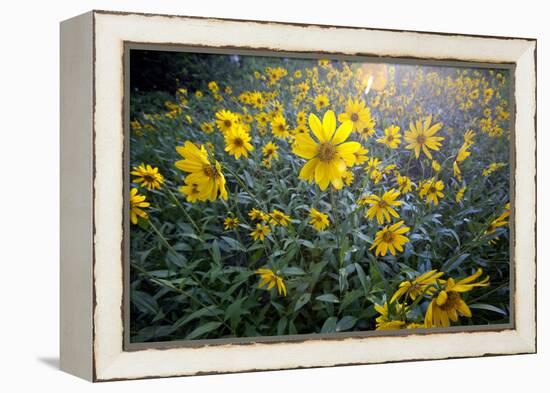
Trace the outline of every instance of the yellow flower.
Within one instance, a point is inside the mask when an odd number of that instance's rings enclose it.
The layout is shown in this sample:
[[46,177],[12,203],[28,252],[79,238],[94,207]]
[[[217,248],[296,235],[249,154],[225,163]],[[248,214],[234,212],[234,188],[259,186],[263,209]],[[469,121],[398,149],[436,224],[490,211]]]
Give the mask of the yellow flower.
[[393,125],[388,127],[383,131],[385,135],[377,140],[377,142],[383,144],[389,148],[394,149],[398,147],[401,142],[401,136],[399,132],[400,128],[397,126]]
[[299,111],[296,116],[296,120],[298,124],[306,124],[307,122],[307,116],[305,112],[303,111]]
[[491,174],[497,170],[507,165],[504,163],[491,163],[489,166],[482,171],[482,175],[485,177],[489,176]]
[[357,100],[353,101],[350,97],[347,102],[344,113],[339,114],[338,119],[340,122],[351,121],[353,125],[352,132],[366,128],[373,129],[375,125],[375,121],[372,119],[370,109],[368,108],[363,100]]
[[[398,319],[391,319],[388,307],[387,301],[383,306],[376,304],[374,306],[375,310],[380,314],[376,319],[376,330],[393,330],[402,329],[406,327],[406,322],[402,320]],[[397,302],[394,306],[397,314],[400,315],[406,311],[404,307]]]
[[276,209],[275,209],[269,214],[270,218],[270,224],[275,225],[280,225],[286,227],[290,222],[290,216],[287,215],[280,211]]
[[390,215],[396,218],[399,218],[399,214],[394,210],[393,206],[399,206],[404,202],[400,201],[396,201],[396,199],[400,194],[399,190],[391,189],[385,192],[381,197],[373,194],[368,197],[366,201],[371,207],[366,211],[366,217],[372,220],[376,216],[378,224],[382,224],[386,221],[391,222],[391,218]]
[[201,98],[203,97],[203,93],[201,91],[197,90],[196,92],[195,90],[195,96],[200,99]]
[[273,135],[277,137],[282,139],[287,138],[291,135],[290,134],[288,126],[286,123],[286,119],[281,115],[276,115],[271,122],[271,127]]
[[213,122],[203,122],[200,127],[203,132],[207,134],[209,134],[213,132],[214,130],[215,123]]
[[186,196],[186,200],[189,202],[194,203],[199,200],[200,192],[198,188],[198,184],[193,184],[188,182],[190,181],[186,178],[184,181],[186,185],[179,187],[179,191]]
[[215,115],[216,120],[216,124],[219,130],[224,134],[228,131],[232,129],[234,125],[238,122],[237,116],[233,113],[229,111],[225,110],[220,110]]
[[483,287],[489,285],[489,276],[478,282],[473,282],[482,275],[482,269],[478,269],[474,274],[456,282],[453,278],[448,278],[444,283],[443,289],[433,298],[429,305],[425,315],[425,324],[427,328],[436,327],[449,327],[451,322],[457,322],[460,315],[470,318],[472,315],[470,309],[461,297],[460,293],[466,292],[470,291],[476,287]]
[[236,229],[239,223],[239,219],[237,217],[233,217],[229,216],[231,217],[226,217],[224,221],[224,229],[226,230]]
[[225,186],[226,182],[225,178],[221,170],[221,164],[217,161],[211,163],[208,158],[208,154],[203,145],[199,148],[191,142],[186,141],[184,146],[179,146],[175,149],[184,159],[176,162],[175,166],[179,169],[190,174],[185,179],[186,185],[195,185],[199,193],[197,199],[203,201],[207,200],[214,201],[219,197],[225,200],[228,198],[227,191]]
[[211,91],[215,93],[219,91],[219,87],[217,83],[214,81],[212,81],[208,83],[208,87]]
[[309,115],[309,125],[316,139],[315,141],[309,134],[298,134],[293,145],[293,152],[300,157],[308,160],[301,170],[299,176],[300,179],[310,182],[315,181],[319,186],[321,190],[325,190],[330,183],[337,189],[341,189],[343,185],[342,177],[347,167],[353,166],[357,160],[355,154],[362,146],[357,142],[346,142],[351,132],[352,126],[351,122],[347,121],[343,123],[336,129],[336,119],[334,113],[330,110],[325,113],[322,124],[318,117],[313,114]]
[[409,177],[398,174],[397,177],[397,184],[399,189],[402,194],[406,194],[412,191],[412,183],[410,178]]
[[328,96],[324,94],[320,94],[314,99],[314,103],[316,107],[317,111],[319,111],[324,108],[328,107],[330,103]]
[[434,160],[432,160],[432,168],[435,172],[439,172],[441,170],[441,166],[438,161]]
[[356,162],[355,163],[356,165],[360,165],[369,160],[367,155],[369,151],[367,148],[360,147],[359,150],[354,153],[356,158]]
[[368,140],[375,132],[374,126],[370,127],[365,127],[357,129],[357,132],[362,140]]
[[156,189],[160,189],[164,181],[163,176],[159,173],[158,168],[154,168],[149,165],[140,164],[142,165],[132,167],[133,170],[129,173],[132,175],[137,176],[137,178],[133,179],[133,182],[140,184],[149,190]]
[[277,286],[277,290],[279,295],[286,296],[287,292],[285,284],[283,278],[276,274],[270,269],[261,268],[261,269],[256,270],[256,274],[260,275],[261,280],[259,284],[260,289],[261,288],[267,285],[267,289],[270,290],[276,286]]
[[325,214],[320,212],[314,208],[312,208],[311,207],[309,216],[311,218],[309,222],[317,231],[322,231],[330,225],[329,218],[328,220],[328,215]]
[[377,170],[381,163],[381,162],[378,158],[372,157],[368,160],[365,170],[368,173]]
[[403,226],[404,221],[400,221],[392,225],[388,225],[376,233],[373,244],[370,249],[376,248],[375,253],[377,257],[378,255],[386,256],[388,249],[392,255],[396,255],[396,251],[403,252],[403,245],[410,240],[405,236],[402,235],[409,231],[410,227]]
[[130,192],[130,219],[133,224],[138,224],[138,216],[144,219],[148,219],[148,214],[141,208],[146,208],[150,206],[150,202],[146,202],[146,196],[139,194],[137,188],[132,188]]
[[266,225],[258,223],[256,225],[256,229],[251,232],[250,235],[254,240],[258,240],[259,239],[263,241],[264,241],[266,235],[267,235],[271,232],[270,228]]
[[238,160],[241,156],[248,157],[248,152],[254,150],[254,147],[250,144],[251,139],[250,135],[245,130],[243,126],[239,125],[235,125],[224,134],[226,144],[225,151],[232,155]]
[[354,177],[353,173],[350,171],[345,171],[342,176],[342,179],[344,183],[348,186],[351,186],[352,182],[353,184]]
[[419,120],[416,121],[416,125],[410,122],[409,131],[405,131],[404,137],[408,144],[405,149],[414,150],[416,158],[419,158],[421,149],[429,159],[433,159],[429,149],[438,151],[444,138],[442,137],[435,136],[438,131],[442,128],[442,123],[438,123],[431,125],[432,116],[428,116],[423,123]]
[[458,203],[463,199],[465,190],[466,189],[465,187],[461,187],[458,191],[455,197],[455,201]]
[[432,296],[436,289],[435,286],[437,279],[445,274],[436,270],[431,270],[411,280],[407,280],[400,283],[398,289],[391,298],[390,303],[400,299],[403,296],[409,297],[414,301],[418,297],[423,295]]
[[274,143],[271,141],[269,142],[263,146],[262,151],[264,158],[268,160],[275,159],[277,159],[279,155],[277,151],[278,151],[278,146]]
[[255,118],[258,123],[261,127],[266,127],[269,120],[269,118],[268,114],[264,112],[259,112],[261,113],[256,114]]
[[426,181],[422,182],[419,193],[420,197],[425,198],[427,204],[428,203],[433,202],[434,205],[438,205],[439,201],[438,198],[443,198],[444,196],[442,191],[444,188],[444,184],[441,180],[437,180],[433,178]]
[[508,221],[507,220],[509,217],[510,213],[508,209],[507,208],[504,212],[495,219],[491,221],[491,222],[485,231],[486,236],[487,235],[495,232],[499,227],[508,225]]
[[249,211],[248,215],[252,220],[259,221],[268,221],[269,219],[269,215],[266,213],[259,210],[255,208],[254,208]]

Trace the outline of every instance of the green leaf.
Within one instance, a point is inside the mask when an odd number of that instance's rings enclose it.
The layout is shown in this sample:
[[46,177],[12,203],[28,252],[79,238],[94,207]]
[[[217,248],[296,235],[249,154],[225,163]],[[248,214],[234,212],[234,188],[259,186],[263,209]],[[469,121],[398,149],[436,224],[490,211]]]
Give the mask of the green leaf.
[[472,304],[468,306],[471,308],[476,309],[480,309],[484,310],[491,311],[507,316],[508,314],[506,311],[495,306],[487,304],[481,303],[475,303],[477,304]]
[[317,296],[316,299],[317,300],[325,302],[335,303],[339,303],[339,299],[333,294],[322,294],[324,295]]
[[218,328],[223,323],[219,322],[212,321],[204,324],[200,326],[193,330],[190,334],[186,336],[186,339],[189,340],[195,339],[201,336]]
[[442,266],[441,271],[448,273],[459,267],[470,255],[468,252],[457,257],[453,257],[447,260]]
[[188,315],[186,315],[181,318],[174,324],[174,328],[176,329],[186,324],[195,319],[200,318],[204,316],[211,316],[220,315],[224,313],[214,306],[210,306],[205,308],[200,309]]
[[345,316],[341,319],[340,319],[336,325],[336,332],[339,332],[348,330],[354,327],[356,322],[357,322],[357,318],[350,316]]
[[285,317],[284,317],[280,319],[277,325],[277,335],[283,335],[285,330],[288,323],[288,319]]
[[235,250],[243,251],[244,249],[240,242],[232,238],[225,236],[220,237],[229,245],[229,247]]
[[337,317],[330,317],[326,319],[321,329],[321,333],[332,333],[336,332]]
[[300,268],[296,267],[287,267],[283,269],[283,274],[288,275],[304,275],[306,274],[304,270]]
[[216,240],[215,239],[212,243],[212,256],[216,264],[219,265],[221,264],[221,254],[218,241]]
[[148,293],[136,290],[132,290],[130,298],[132,302],[141,312],[146,314],[148,313],[152,314],[156,314],[158,310],[158,305],[154,297],[149,294]]
[[311,295],[310,293],[303,293],[298,299],[295,305],[294,310],[294,311],[298,311],[299,310],[306,304],[310,301]]

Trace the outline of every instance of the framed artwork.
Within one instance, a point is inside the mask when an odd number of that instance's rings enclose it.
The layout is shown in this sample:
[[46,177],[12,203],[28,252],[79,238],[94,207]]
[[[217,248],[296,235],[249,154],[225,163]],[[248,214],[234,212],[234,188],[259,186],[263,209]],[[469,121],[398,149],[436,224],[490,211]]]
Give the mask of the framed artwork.
[[61,366],[64,371],[95,381],[510,354],[536,352],[536,96],[536,40],[357,28],[94,11],[61,23]]

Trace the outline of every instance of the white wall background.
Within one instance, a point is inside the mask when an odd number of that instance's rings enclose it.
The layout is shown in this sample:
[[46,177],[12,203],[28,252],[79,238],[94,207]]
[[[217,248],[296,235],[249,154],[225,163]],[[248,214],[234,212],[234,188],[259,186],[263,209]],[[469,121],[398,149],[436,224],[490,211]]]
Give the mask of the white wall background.
[[[229,0],[174,1],[164,0],[42,1],[17,0],[4,2],[0,16],[0,353],[0,392],[48,390],[55,391],[148,392],[154,390],[189,392],[282,392],[309,391],[324,392],[379,391],[388,392],[410,390],[457,392],[470,391],[518,392],[526,390],[537,392],[547,390],[550,342],[544,333],[549,331],[548,268],[544,265],[550,254],[545,245],[550,233],[546,225],[550,212],[544,198],[550,190],[547,168],[549,163],[550,141],[544,122],[550,100],[548,78],[544,71],[550,66],[550,29],[544,2],[535,0],[509,1],[410,1],[355,1],[349,0],[300,2],[296,0],[259,1]],[[59,21],[90,10],[99,9],[311,23],[477,34],[532,37],[538,38],[538,175],[539,205],[538,293],[539,355],[532,355],[347,367],[109,383],[93,385],[58,371],[58,232],[59,200],[58,95]]]

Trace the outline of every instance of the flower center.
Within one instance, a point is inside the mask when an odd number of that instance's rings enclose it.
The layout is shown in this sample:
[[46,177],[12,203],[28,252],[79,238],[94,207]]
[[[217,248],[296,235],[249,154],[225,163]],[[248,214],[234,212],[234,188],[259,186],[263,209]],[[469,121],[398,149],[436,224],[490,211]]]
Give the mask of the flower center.
[[352,113],[351,116],[350,115],[352,121],[355,122],[359,119],[359,117],[357,113]]
[[390,142],[392,142],[394,139],[393,135],[388,135],[387,137],[387,141]]
[[387,207],[387,203],[383,200],[379,201],[378,204],[379,208],[381,208],[382,209]]
[[225,121],[224,119],[224,123],[225,127],[231,127],[232,123],[231,120],[226,119]]
[[206,176],[210,178],[216,178],[218,175],[217,169],[216,169],[215,165],[206,165],[204,166],[203,167],[203,172],[205,175]]
[[155,179],[152,175],[148,174],[144,174],[146,175],[143,175],[143,180],[148,183],[151,183],[155,181]]
[[321,144],[320,144],[318,148],[318,155],[320,160],[323,161],[331,161],[334,157],[336,154],[336,150],[335,146],[331,143],[330,142],[326,142]]
[[393,234],[391,231],[388,231],[383,234],[383,241],[387,243],[392,243],[394,235]]
[[428,189],[428,193],[433,194],[437,192],[437,190],[435,186],[430,186],[429,191]]
[[244,145],[244,141],[239,137],[238,137],[234,139],[233,144],[237,147],[242,147]]
[[420,144],[424,144],[426,142],[426,138],[425,135],[421,134],[417,136],[417,142]]
[[457,292],[451,291],[446,293],[448,296],[446,302],[442,305],[440,306],[443,310],[448,311],[455,310],[459,308],[459,304],[461,299],[460,295]]

